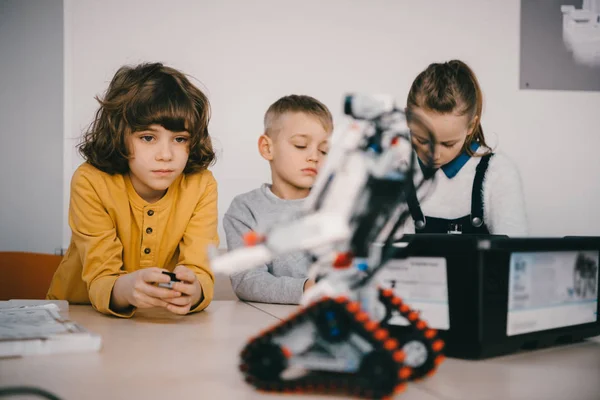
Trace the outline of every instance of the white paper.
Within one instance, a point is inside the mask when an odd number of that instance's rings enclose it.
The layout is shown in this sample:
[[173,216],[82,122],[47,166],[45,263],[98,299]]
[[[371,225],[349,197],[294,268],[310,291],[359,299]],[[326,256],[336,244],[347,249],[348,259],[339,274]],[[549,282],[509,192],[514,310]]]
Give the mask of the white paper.
[[[388,262],[378,275],[378,281],[383,288],[389,288],[393,290],[396,296],[401,297],[403,301],[420,314],[420,318],[426,321],[431,328],[448,330],[450,328],[448,300],[447,271],[446,259],[441,257],[411,257],[406,259],[394,259]],[[389,322],[392,325],[409,325],[407,320],[395,312]]]
[[65,333],[69,331],[68,327],[60,321],[59,308],[55,305],[46,305],[37,307],[24,307],[0,309],[0,340],[25,339],[42,338],[61,333]]
[[598,283],[598,271],[599,251],[571,251],[562,252],[515,253],[511,255],[509,275],[509,291],[507,325],[507,336],[593,322],[597,321]]
[[10,304],[3,302],[0,308],[0,358],[42,354],[73,352],[96,351],[100,349],[102,341],[100,336],[87,331],[79,325],[63,318],[60,313],[60,306],[54,303],[41,303],[40,305]]

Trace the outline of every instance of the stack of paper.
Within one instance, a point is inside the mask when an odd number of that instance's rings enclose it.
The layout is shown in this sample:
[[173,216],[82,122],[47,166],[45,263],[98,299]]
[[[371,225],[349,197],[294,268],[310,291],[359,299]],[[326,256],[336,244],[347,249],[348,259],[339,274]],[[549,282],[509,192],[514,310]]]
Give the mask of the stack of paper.
[[101,347],[102,341],[99,335],[89,332],[79,325],[69,320],[63,306],[62,313],[60,305],[55,303],[27,304],[20,302],[13,303],[9,302],[0,303],[0,358],[9,357],[15,357],[38,354],[43,354],[98,351]]

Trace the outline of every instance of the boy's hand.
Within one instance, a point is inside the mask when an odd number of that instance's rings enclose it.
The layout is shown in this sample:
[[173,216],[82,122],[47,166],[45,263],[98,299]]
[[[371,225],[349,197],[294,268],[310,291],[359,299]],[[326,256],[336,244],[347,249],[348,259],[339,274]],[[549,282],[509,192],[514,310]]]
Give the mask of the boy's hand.
[[139,308],[166,307],[172,299],[180,298],[182,294],[177,290],[156,287],[155,283],[165,283],[170,282],[170,278],[166,275],[162,273],[162,269],[154,267],[140,270],[120,276],[115,283],[111,297],[111,309],[117,311],[132,306]]
[[166,309],[176,314],[185,315],[199,303],[202,298],[202,289],[196,275],[188,268],[182,265],[177,265],[173,271],[181,282],[177,282],[173,284],[173,291],[181,292],[182,296],[167,299],[168,304],[166,305]]
[[308,279],[304,284],[303,292],[305,292],[311,287],[315,285],[315,281],[311,279]]

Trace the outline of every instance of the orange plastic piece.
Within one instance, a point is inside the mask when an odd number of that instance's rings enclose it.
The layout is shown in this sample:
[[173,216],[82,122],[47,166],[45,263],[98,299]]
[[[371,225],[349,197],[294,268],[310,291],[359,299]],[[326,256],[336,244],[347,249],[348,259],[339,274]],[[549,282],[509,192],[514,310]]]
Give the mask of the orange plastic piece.
[[438,339],[432,345],[432,349],[437,352],[441,351],[442,350],[444,346],[444,342],[443,341]]
[[368,321],[364,326],[366,330],[370,332],[374,331],[378,328],[378,324],[376,322],[372,321]]
[[405,354],[403,350],[398,350],[394,352],[393,357],[394,361],[399,362],[397,363],[404,361],[405,357]]
[[437,367],[438,366],[445,360],[445,356],[441,354],[435,358],[434,363]]
[[293,354],[287,347],[282,346],[281,349],[282,352],[286,358],[290,358],[294,355]]
[[410,321],[416,321],[419,317],[418,313],[414,311],[413,311],[408,314],[407,319]]
[[409,367],[402,367],[399,372],[398,374],[399,378],[403,379],[404,380],[408,379],[412,374],[412,369]]
[[351,302],[347,304],[346,309],[350,312],[354,314],[360,311],[360,304],[357,302]]
[[437,332],[437,331],[432,329],[428,329],[425,333],[424,335],[427,339],[431,339],[436,336]]
[[352,265],[353,256],[351,252],[346,252],[344,253],[338,253],[333,263],[333,267],[338,268],[346,268]]
[[341,304],[342,303],[348,302],[347,301],[347,297],[343,296],[339,296],[335,298],[335,300],[336,302]]
[[380,341],[384,340],[388,338],[388,334],[387,330],[383,329],[378,329],[374,334],[375,339],[376,339]]
[[394,297],[391,301],[392,304],[396,306],[399,306],[402,302],[401,298],[397,297]]
[[265,237],[253,231],[250,231],[245,234],[244,234],[243,238],[245,245],[251,247],[256,245],[264,241]]
[[404,383],[397,385],[394,389],[394,394],[398,394],[406,390],[407,386],[405,383]]
[[402,313],[406,313],[410,311],[410,307],[408,305],[404,304],[400,307],[400,312]]
[[368,320],[369,318],[368,314],[366,312],[362,311],[356,314],[355,319],[359,322],[364,322]]
[[416,325],[417,329],[422,330],[426,329],[427,327],[427,325],[425,321],[421,320],[419,321],[418,321]]
[[390,289],[386,289],[382,291],[382,295],[385,297],[389,297],[393,296],[393,291]]
[[397,340],[393,339],[389,339],[385,341],[384,346],[387,350],[394,350],[396,347],[397,349],[398,344]]

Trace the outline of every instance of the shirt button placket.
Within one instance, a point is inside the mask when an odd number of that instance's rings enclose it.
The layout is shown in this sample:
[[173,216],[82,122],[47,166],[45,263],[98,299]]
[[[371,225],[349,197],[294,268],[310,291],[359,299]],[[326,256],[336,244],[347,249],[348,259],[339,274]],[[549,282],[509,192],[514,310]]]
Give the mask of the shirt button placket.
[[148,225],[156,223],[156,218],[154,209],[150,208],[145,211],[144,221],[142,222],[142,226],[146,226],[145,233],[146,234],[142,234],[141,257],[141,266],[147,267],[154,265],[154,253],[152,250],[154,246],[155,242],[154,237],[149,235],[154,231]]

